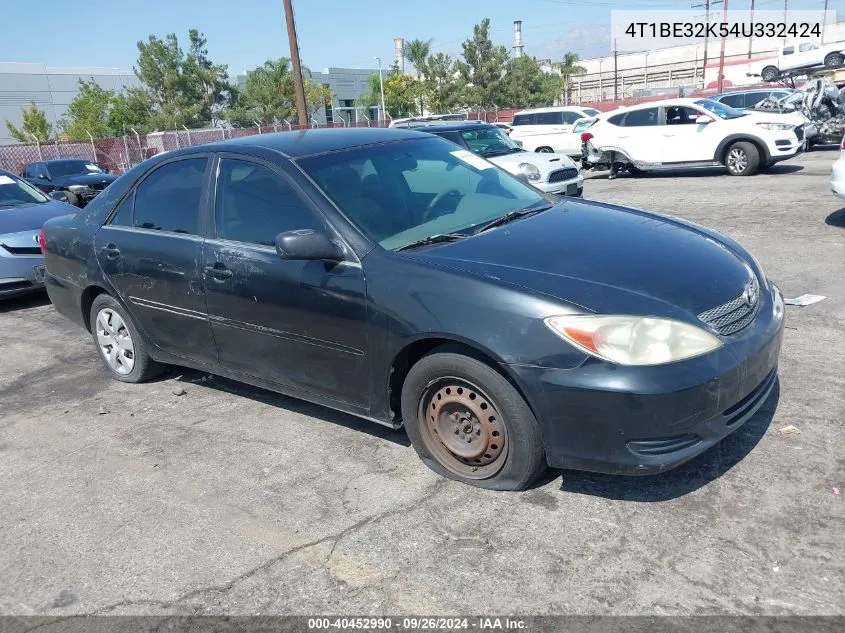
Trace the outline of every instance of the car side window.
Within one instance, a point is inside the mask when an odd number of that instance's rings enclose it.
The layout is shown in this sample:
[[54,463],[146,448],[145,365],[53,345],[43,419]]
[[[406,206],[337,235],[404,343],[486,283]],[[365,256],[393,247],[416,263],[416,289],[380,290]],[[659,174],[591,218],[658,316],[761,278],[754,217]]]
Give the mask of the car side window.
[[719,99],[720,102],[728,106],[738,108],[744,108],[744,95],[740,94],[735,95],[731,95],[725,96]]
[[138,228],[196,235],[198,231],[200,209],[207,162],[207,158],[190,158],[165,164],[156,169],[137,186],[134,201],[134,226]]
[[282,232],[304,229],[325,232],[326,228],[285,178],[260,164],[234,159],[221,159],[218,176],[215,209],[216,237],[222,239],[273,247],[277,235]]
[[819,47],[812,43],[802,43],[799,47],[799,51],[804,52],[817,49]]
[[623,120],[625,117],[625,112],[620,114],[614,115],[607,119],[608,123],[618,126],[623,126]]
[[624,126],[629,127],[650,126],[654,126],[658,125],[658,108],[647,108],[628,112],[625,118]]
[[112,214],[108,225],[132,227],[133,225],[133,211],[135,192],[131,191],[119,204]]
[[784,47],[782,50],[782,55],[790,55],[794,53],[794,46],[787,46],[789,47]]
[[534,114],[522,114],[514,116],[511,126],[532,125],[536,123]]
[[677,125],[696,124],[696,119],[701,113],[693,108],[681,106],[666,107],[666,125]]
[[542,112],[536,114],[536,125],[558,125],[563,123],[562,112]]
[[563,123],[566,124],[573,124],[582,117],[578,113],[572,112],[561,112]]

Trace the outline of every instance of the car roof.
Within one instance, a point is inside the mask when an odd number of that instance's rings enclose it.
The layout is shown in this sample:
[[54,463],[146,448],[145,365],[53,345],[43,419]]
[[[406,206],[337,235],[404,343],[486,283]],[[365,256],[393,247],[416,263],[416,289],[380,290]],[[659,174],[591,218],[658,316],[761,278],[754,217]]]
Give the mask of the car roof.
[[550,107],[546,107],[527,109],[516,112],[513,116],[524,114],[528,114],[550,112],[581,112],[586,109],[592,109],[599,110],[590,106],[552,106]]
[[441,132],[463,131],[475,129],[483,129],[497,126],[479,121],[465,121],[463,122],[452,122],[437,124],[425,124],[413,126],[410,129],[432,133]]
[[773,87],[771,88],[755,88],[747,90],[741,90],[721,93],[707,98],[715,99],[727,96],[732,96],[736,95],[760,92],[770,93],[773,92],[794,92],[798,91],[787,87]]
[[89,163],[95,162],[92,159],[70,156],[67,157],[60,157],[53,159],[34,161],[32,162],[43,163],[48,165],[52,163],[70,161],[77,161]]
[[[318,154],[364,146],[418,138],[430,138],[430,136],[411,129],[398,128],[324,128],[254,135],[203,145],[193,146],[179,152],[183,154],[207,151],[223,151],[236,149],[263,148],[276,151],[291,159],[296,159]],[[168,155],[173,155],[177,152],[169,152]]]

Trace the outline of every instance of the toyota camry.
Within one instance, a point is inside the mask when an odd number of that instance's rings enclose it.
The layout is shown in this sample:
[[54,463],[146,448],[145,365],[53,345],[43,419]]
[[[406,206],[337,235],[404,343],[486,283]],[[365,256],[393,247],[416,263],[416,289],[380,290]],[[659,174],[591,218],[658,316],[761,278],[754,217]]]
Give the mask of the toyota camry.
[[755,258],[735,241],[698,225],[640,210],[543,194],[478,156],[435,136],[402,129],[343,129],[267,134],[178,150],[151,158],[120,177],[76,216],[48,220],[43,230],[48,293],[57,310],[87,330],[107,371],[117,380],[136,383],[157,376],[168,365],[189,366],[342,410],[394,428],[403,426],[422,460],[440,474],[477,486],[496,489],[525,489],[549,466],[638,475],[665,471],[708,449],[746,422],[766,400],[775,383],[783,326],[783,300]]

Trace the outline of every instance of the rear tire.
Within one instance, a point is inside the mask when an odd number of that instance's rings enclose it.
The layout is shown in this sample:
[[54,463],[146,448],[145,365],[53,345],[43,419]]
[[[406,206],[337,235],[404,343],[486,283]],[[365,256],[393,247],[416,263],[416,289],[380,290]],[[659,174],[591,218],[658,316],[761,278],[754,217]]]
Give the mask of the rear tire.
[[824,60],[824,65],[827,67],[831,67],[841,65],[845,62],[845,57],[840,53],[830,53]]
[[760,157],[759,152],[756,146],[749,142],[741,141],[731,144],[726,153],[724,163],[727,168],[731,176],[749,176],[757,173],[760,163]]
[[553,153],[554,150],[551,147],[545,146],[541,147],[539,147],[534,151],[537,153]]
[[424,463],[440,475],[481,488],[499,490],[522,490],[531,485],[547,468],[540,428],[530,408],[520,394],[506,378],[485,363],[445,347],[424,357],[411,368],[402,386],[401,407],[405,428],[413,446]]
[[153,360],[148,354],[145,343],[121,305],[113,298],[105,293],[94,298],[90,312],[91,333],[99,355],[112,377],[119,381],[131,383],[141,383],[160,375],[167,367]]
[[768,66],[762,69],[761,78],[763,81],[770,82],[776,81],[780,74],[779,68],[772,66]]

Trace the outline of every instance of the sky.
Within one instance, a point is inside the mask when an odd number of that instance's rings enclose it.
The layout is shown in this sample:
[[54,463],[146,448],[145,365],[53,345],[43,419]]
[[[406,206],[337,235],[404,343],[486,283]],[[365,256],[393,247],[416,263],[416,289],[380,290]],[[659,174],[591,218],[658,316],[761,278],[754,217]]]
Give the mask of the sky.
[[[375,56],[380,56],[386,66],[393,62],[393,37],[432,39],[432,51],[458,55],[462,41],[472,36],[472,26],[488,16],[491,20],[491,35],[496,42],[510,47],[513,41],[513,20],[522,19],[526,53],[558,61],[568,49],[585,58],[609,52],[609,25],[611,9],[687,9],[691,0],[425,0],[421,3],[398,0],[293,0],[302,62],[316,72],[328,67],[376,68]],[[32,3],[4,0],[3,18],[0,22],[0,61],[37,62],[52,66],[94,66],[132,69],[137,58],[137,41],[174,32],[185,45],[189,28],[196,28],[207,36],[210,58],[216,63],[228,64],[230,75],[240,74],[272,58],[290,56],[282,0],[55,0],[38,0],[38,17],[32,17]],[[791,0],[789,8],[822,9],[823,0]],[[783,7],[782,0],[755,0],[757,8],[774,9]],[[750,0],[733,0],[729,5],[745,9]],[[830,0],[831,10],[841,1]]]

